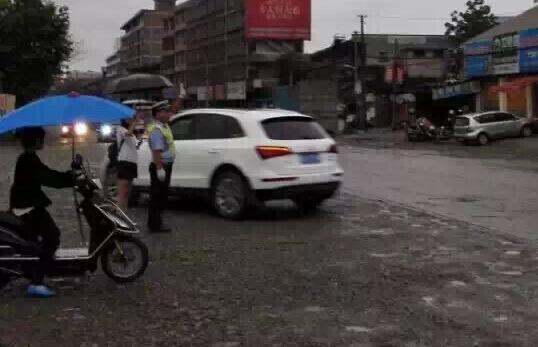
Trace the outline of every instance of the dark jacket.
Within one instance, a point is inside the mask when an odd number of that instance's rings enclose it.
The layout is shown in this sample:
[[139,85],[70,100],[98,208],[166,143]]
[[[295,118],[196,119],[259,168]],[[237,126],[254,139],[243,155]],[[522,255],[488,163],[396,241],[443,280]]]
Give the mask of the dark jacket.
[[74,183],[73,177],[71,172],[62,173],[51,169],[41,162],[40,158],[34,153],[25,153],[20,155],[16,163],[14,181],[12,188],[11,186],[10,203],[11,209],[20,209],[33,207],[42,208],[49,206],[52,203],[42,190],[42,186],[54,188],[65,188],[72,187]]

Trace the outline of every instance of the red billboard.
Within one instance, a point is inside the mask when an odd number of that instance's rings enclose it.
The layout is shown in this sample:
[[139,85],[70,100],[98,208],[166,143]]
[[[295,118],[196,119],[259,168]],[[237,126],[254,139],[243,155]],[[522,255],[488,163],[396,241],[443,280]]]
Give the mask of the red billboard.
[[290,40],[311,40],[311,0],[245,0],[246,13],[245,24],[245,29],[246,37],[251,39]]

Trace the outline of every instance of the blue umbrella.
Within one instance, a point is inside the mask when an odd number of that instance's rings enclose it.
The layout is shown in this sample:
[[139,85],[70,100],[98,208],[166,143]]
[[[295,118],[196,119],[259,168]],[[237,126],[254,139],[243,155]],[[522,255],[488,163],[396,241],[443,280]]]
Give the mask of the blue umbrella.
[[48,97],[39,100],[6,114],[0,121],[0,134],[20,128],[36,126],[50,126],[68,124],[72,124],[79,121],[91,123],[98,123],[113,122],[122,119],[134,117],[135,112],[133,109],[112,101],[93,96],[79,95],[75,93],[71,93],[67,95]]

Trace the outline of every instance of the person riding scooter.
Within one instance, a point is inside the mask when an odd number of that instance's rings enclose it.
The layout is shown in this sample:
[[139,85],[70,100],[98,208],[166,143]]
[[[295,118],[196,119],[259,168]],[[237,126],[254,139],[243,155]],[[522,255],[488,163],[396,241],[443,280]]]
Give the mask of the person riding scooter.
[[55,295],[54,291],[44,285],[44,278],[53,260],[60,243],[60,231],[53,219],[47,211],[47,207],[51,205],[51,201],[42,190],[42,186],[60,189],[74,186],[74,175],[72,171],[60,172],[51,169],[42,163],[36,152],[44,148],[45,131],[41,128],[23,128],[18,134],[20,138],[24,151],[19,157],[16,164],[14,179],[10,194],[10,208],[12,213],[23,221],[27,239],[40,243],[42,250],[40,257],[40,264],[33,269],[31,283],[26,291],[29,296],[40,297],[50,297]]

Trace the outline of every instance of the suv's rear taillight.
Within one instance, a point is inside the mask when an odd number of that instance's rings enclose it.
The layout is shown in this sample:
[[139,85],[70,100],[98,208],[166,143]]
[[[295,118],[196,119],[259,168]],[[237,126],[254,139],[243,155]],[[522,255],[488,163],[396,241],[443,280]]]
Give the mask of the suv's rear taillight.
[[338,146],[336,144],[332,144],[334,145],[331,145],[328,152],[331,153],[338,154]]
[[265,160],[278,157],[289,155],[293,153],[288,147],[268,146],[257,146],[256,150],[261,159]]

